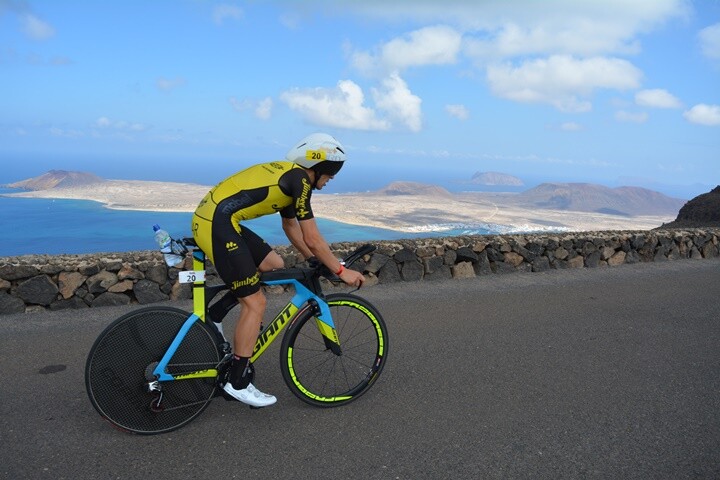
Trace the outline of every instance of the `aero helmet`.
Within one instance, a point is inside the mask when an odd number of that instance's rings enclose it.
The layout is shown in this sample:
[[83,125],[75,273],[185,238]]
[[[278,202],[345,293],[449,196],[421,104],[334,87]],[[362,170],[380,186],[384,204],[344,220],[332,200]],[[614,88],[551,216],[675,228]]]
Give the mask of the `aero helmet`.
[[314,170],[318,175],[333,175],[337,174],[343,165],[345,158],[344,148],[335,138],[328,134],[322,133],[314,133],[304,138],[286,154],[286,159],[295,163],[305,168]]

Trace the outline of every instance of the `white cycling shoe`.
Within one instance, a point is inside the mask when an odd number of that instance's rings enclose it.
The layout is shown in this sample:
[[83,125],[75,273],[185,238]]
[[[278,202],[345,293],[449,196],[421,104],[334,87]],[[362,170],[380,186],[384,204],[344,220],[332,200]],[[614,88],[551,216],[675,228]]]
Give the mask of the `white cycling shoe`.
[[235,389],[229,381],[223,388],[225,392],[237,400],[248,405],[255,407],[266,407],[275,404],[277,400],[275,396],[263,393],[259,390],[251,383],[244,389],[238,390]]

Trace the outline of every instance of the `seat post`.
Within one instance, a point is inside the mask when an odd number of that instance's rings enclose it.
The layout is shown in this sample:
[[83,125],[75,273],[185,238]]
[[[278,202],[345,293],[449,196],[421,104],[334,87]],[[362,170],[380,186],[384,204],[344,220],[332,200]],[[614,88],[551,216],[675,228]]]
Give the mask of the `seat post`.
[[[206,311],[205,288],[205,281],[203,280],[193,282],[193,307],[194,313],[200,317],[202,321],[205,321]],[[192,252],[193,262],[193,270],[198,271],[205,271],[205,253],[198,248],[194,248]]]

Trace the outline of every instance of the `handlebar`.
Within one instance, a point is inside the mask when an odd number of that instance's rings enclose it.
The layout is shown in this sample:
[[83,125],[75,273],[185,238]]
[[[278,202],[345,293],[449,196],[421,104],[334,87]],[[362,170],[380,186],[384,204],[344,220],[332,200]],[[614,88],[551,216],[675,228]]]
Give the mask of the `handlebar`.
[[[359,247],[339,262],[345,267],[349,267],[365,255],[373,252],[376,248],[374,245],[366,244]],[[342,281],[338,275],[337,275],[324,265],[320,264],[316,267],[320,276],[324,277],[331,282],[340,282]]]

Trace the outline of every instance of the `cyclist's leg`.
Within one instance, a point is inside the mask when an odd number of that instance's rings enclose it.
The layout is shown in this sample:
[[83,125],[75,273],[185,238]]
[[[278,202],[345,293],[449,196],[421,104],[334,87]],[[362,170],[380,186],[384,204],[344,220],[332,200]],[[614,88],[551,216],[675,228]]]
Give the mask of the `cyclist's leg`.
[[[230,288],[231,292],[237,297],[242,306],[233,337],[234,341],[234,356],[230,371],[229,382],[225,386],[225,391],[236,399],[254,406],[264,406],[273,404],[276,400],[274,396],[262,394],[251,383],[251,369],[249,360],[252,355],[260,326],[266,308],[266,298],[260,289],[258,265],[264,261],[272,250],[270,246],[250,230],[243,227],[238,233],[231,225],[220,225],[213,228],[213,248],[216,260],[215,265],[219,275]],[[269,264],[277,263],[270,259]]]

